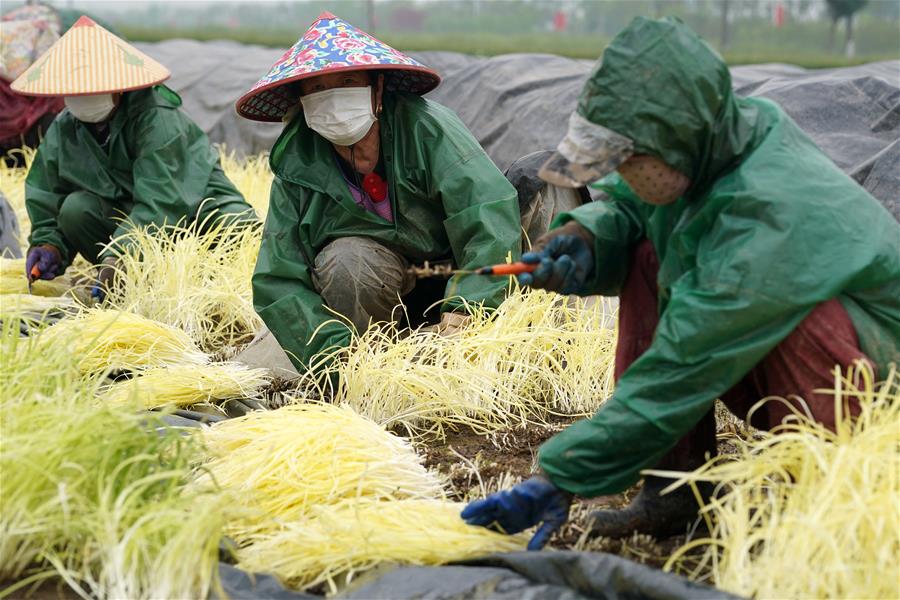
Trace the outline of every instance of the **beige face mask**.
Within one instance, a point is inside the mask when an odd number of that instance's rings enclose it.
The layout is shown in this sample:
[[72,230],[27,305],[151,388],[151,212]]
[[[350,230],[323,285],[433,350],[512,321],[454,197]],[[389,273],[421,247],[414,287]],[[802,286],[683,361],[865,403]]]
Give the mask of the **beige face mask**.
[[665,163],[662,159],[647,155],[635,155],[630,158],[620,165],[617,170],[620,175],[628,184],[637,196],[647,203],[655,205],[665,205],[674,202],[686,192],[690,184],[689,178]]

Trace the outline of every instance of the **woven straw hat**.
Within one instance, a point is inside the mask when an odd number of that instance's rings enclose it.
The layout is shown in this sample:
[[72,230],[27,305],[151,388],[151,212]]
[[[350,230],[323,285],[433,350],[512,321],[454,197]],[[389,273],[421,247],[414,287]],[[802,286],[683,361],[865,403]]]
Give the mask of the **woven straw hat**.
[[150,87],[169,78],[171,73],[165,67],[99,25],[87,16],[82,16],[71,28],[10,85],[16,93],[34,96],[73,96],[120,92]]
[[236,102],[237,113],[250,120],[278,122],[297,101],[296,95],[288,92],[284,85],[328,72],[375,70],[384,73],[386,89],[423,94],[435,88],[441,80],[436,72],[328,12],[322,12],[302,38],[281,57],[264,77]]

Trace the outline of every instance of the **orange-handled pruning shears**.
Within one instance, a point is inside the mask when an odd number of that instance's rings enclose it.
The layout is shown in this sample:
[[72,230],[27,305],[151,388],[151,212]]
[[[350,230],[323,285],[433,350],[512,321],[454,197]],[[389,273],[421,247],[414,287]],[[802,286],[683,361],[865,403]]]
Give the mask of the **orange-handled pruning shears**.
[[36,263],[32,268],[27,279],[28,283],[28,290],[29,294],[32,294],[32,289],[33,283],[35,279],[39,279],[41,275],[41,271]]
[[513,262],[515,263],[493,265],[480,268],[475,271],[476,274],[483,275],[516,275],[524,273],[531,273],[540,265],[536,263]]
[[495,275],[495,276],[514,275],[533,272],[539,265],[521,262],[517,262],[506,264],[499,264],[482,267],[474,270],[453,269],[449,263],[430,264],[426,261],[423,266],[414,266],[409,268],[409,272],[417,278],[446,277],[462,274]]

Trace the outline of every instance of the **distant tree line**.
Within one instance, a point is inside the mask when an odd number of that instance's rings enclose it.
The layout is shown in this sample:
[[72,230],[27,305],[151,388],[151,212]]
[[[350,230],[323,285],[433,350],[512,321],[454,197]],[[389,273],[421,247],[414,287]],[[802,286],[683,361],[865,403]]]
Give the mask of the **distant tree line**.
[[[851,57],[855,50],[854,31],[859,14],[867,13],[879,20],[900,23],[900,1],[895,0],[475,0],[341,0],[332,2],[327,6],[344,18],[378,34],[488,34],[507,35],[554,34],[554,24],[566,23],[564,34],[613,36],[636,16],[678,16],[723,50],[727,50],[740,39],[751,40],[785,22],[789,26],[820,23],[818,43],[807,30],[802,41],[806,49],[836,49],[837,29],[844,22],[844,53]],[[176,29],[257,29],[282,33],[312,21],[326,3],[283,0],[263,3],[251,2],[209,2],[119,3],[118,19],[145,27],[162,27]],[[97,3],[96,10],[100,11],[112,3]],[[92,3],[64,0],[65,5]],[[896,40],[891,48],[881,49],[886,53],[897,48]],[[783,41],[799,44],[799,40],[788,39]]]

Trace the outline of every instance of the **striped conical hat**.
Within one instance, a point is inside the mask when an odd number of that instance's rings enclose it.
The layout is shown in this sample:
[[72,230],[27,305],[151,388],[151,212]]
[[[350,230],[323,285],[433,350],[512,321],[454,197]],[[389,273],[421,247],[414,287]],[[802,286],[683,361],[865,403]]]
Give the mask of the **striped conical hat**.
[[297,101],[297,93],[291,94],[285,85],[325,73],[341,71],[376,70],[385,74],[385,85],[388,90],[423,94],[435,88],[441,80],[436,72],[380,41],[329,12],[322,12],[301,39],[276,62],[267,74],[236,102],[236,109],[239,115],[257,121],[279,121]]
[[121,92],[149,87],[168,79],[171,73],[163,66],[99,25],[87,16],[82,16],[71,28],[11,84],[12,89],[21,94],[35,96],[72,96]]

